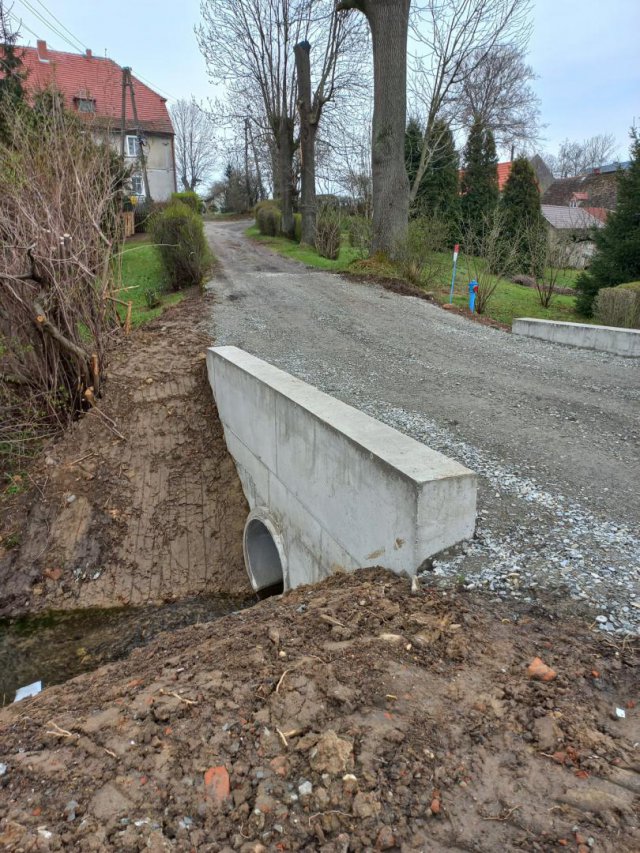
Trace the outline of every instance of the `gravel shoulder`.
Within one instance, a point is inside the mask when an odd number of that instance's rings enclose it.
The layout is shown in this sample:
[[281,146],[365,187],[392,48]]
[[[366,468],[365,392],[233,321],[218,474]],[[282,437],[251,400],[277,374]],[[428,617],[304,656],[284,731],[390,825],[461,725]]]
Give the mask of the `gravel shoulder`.
[[640,475],[640,371],[637,361],[513,336],[450,314],[426,302],[310,269],[275,255],[244,237],[246,222],[206,224],[208,236],[222,266],[210,286],[219,299],[207,328],[218,344],[234,344],[249,351],[471,467],[481,475],[477,538],[460,552],[444,558],[429,568],[448,582],[453,578],[525,601],[552,600],[560,610],[583,608],[607,630],[636,631],[640,622],[640,505],[637,498]]

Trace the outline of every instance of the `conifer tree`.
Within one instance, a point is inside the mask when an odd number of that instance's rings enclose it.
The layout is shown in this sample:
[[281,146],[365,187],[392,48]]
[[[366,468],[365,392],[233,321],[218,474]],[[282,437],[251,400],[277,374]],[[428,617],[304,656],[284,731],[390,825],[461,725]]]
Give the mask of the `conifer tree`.
[[539,262],[540,252],[536,251],[537,241],[546,238],[546,231],[541,212],[539,187],[534,169],[526,158],[522,157],[514,161],[504,188],[500,204],[503,211],[501,235],[501,242],[507,252],[514,246],[513,261],[515,267],[512,271],[535,275],[543,272],[532,267]]
[[473,229],[475,222],[480,228],[480,223],[489,220],[499,200],[497,172],[497,157],[494,137],[490,128],[486,127],[481,117],[476,117],[472,125],[464,152],[464,170],[461,183],[461,215],[464,222]]
[[0,141],[6,141],[8,137],[7,123],[10,119],[10,114],[24,99],[24,93],[23,82],[26,75],[23,69],[22,54],[17,45],[19,33],[11,28],[10,24],[9,11],[2,0],[0,0]]
[[592,261],[590,269],[579,277],[576,285],[579,292],[576,301],[577,309],[588,317],[592,315],[594,298],[600,289],[628,282],[640,280],[640,135],[634,127],[631,132],[632,143],[630,152],[631,162],[629,169],[618,173],[617,182],[618,187],[616,208],[608,217],[605,227],[595,232],[596,253]]

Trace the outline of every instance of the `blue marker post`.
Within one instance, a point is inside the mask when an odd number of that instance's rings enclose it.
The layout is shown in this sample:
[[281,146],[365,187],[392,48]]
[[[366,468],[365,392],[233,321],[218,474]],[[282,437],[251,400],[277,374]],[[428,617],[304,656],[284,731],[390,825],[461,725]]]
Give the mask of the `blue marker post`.
[[453,270],[451,286],[450,293],[450,304],[452,304],[454,291],[454,287],[456,276],[457,263],[459,252],[459,244],[455,244],[454,248],[453,257]]
[[475,279],[470,282],[468,286],[469,290],[469,308],[472,313],[475,313],[475,308],[476,296],[478,292],[478,284]]

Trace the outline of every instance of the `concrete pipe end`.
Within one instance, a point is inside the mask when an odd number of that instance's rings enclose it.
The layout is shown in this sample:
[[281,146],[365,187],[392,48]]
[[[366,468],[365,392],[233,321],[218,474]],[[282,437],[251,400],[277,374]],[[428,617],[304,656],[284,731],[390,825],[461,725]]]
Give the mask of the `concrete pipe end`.
[[277,524],[267,509],[259,507],[250,513],[245,524],[243,539],[243,547],[245,564],[252,587],[261,599],[282,593],[288,586],[287,562],[283,538]]

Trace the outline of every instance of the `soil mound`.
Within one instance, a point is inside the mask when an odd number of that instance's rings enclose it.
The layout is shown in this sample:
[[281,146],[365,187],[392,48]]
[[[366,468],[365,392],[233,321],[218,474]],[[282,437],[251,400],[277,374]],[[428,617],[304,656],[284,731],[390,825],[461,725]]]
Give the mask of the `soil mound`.
[[314,588],[302,588],[217,621],[167,634],[121,661],[0,711],[0,847],[11,851],[31,849],[225,851],[307,850],[494,851],[630,851],[639,849],[640,766],[637,755],[640,721],[636,706],[638,647],[602,638],[577,620],[559,621],[513,604],[493,603],[475,592],[456,593],[425,589],[411,595],[408,582],[378,569],[333,577]]
[[239,597],[251,593],[242,557],[242,531],[248,510],[232,460],[228,453],[207,380],[204,350],[210,343],[207,337],[194,329],[194,319],[211,310],[204,296],[194,295],[121,342],[111,357],[108,380],[98,406],[78,421],[47,453],[45,460],[30,475],[35,486],[8,520],[0,546],[0,615],[51,608],[105,607],[173,600],[203,593]]

